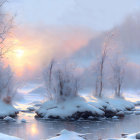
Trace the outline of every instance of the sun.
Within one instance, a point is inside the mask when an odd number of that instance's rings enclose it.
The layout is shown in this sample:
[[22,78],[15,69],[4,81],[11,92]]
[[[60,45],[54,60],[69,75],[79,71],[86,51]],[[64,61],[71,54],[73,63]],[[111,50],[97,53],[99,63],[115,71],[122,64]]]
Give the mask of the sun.
[[15,51],[14,49],[15,56],[19,58],[23,57],[25,52],[23,51],[25,50],[20,49],[16,49]]

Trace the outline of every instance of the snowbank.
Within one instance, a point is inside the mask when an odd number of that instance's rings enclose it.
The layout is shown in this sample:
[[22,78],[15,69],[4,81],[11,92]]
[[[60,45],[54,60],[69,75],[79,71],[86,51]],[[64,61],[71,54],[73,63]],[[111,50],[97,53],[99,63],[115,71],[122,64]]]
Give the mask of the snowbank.
[[118,138],[112,139],[113,138],[107,140],[135,140],[140,139],[140,132],[139,132],[137,133],[136,133],[128,135],[126,134],[122,135],[123,138],[117,139]]
[[39,117],[49,118],[54,119],[75,119],[73,120],[82,119],[88,119],[95,118],[103,116],[108,117],[118,116],[119,117],[124,117],[125,114],[131,114],[130,111],[134,110],[134,103],[127,101],[121,98],[94,98],[90,97],[89,99],[85,99],[82,97],[77,97],[69,99],[68,99],[63,102],[58,103],[54,100],[48,101],[43,104],[42,105],[36,112]]
[[18,110],[11,105],[9,104],[7,104],[0,100],[0,118],[5,118],[7,116],[15,117],[18,112]]
[[76,98],[71,98],[66,100],[63,102],[58,103],[55,101],[54,100],[45,102],[36,112],[39,117],[49,118],[68,119],[79,119],[81,118],[88,119],[88,117],[96,117],[103,116],[104,114],[104,112],[96,107],[89,104],[88,103],[84,98],[80,97],[74,97]]
[[0,140],[22,140],[22,139],[12,136],[7,135],[2,133],[0,133]]
[[49,139],[47,140],[83,140],[87,139],[83,137],[86,135],[81,134],[71,131],[65,130],[65,129],[61,131],[59,135],[58,133],[57,136]]
[[133,103],[129,101],[127,101],[122,98],[93,98],[91,97],[87,99],[89,102],[89,104],[94,106],[104,111],[105,112],[105,116],[108,117],[112,117],[116,115],[116,116],[123,117],[126,111],[128,115],[129,114],[128,111],[134,110],[135,106],[134,103]]

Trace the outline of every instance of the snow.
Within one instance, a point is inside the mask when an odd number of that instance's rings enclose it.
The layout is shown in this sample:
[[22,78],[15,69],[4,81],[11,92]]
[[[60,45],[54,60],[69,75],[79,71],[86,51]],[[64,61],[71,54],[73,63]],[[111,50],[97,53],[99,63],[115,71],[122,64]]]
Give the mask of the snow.
[[120,139],[114,138],[110,138],[106,140],[135,140],[140,139],[140,132],[132,134],[129,134],[131,135],[126,134],[123,136],[122,137],[124,138],[118,138]]
[[0,140],[23,140],[20,138],[18,138],[14,136],[10,136],[2,133],[0,133]]
[[135,115],[140,115],[140,111],[135,111]]
[[110,110],[115,112],[115,111],[119,112],[120,111],[125,111],[134,109],[135,106],[134,103],[133,103],[122,98],[97,98],[89,97],[86,99],[90,102],[88,103],[102,110],[105,108],[107,109],[105,110]]
[[65,130],[65,129],[61,131],[60,134],[57,134],[58,136],[48,139],[49,140],[85,140],[83,137],[86,135],[81,134],[71,131]]
[[27,121],[25,119],[21,119],[21,122],[26,123]]
[[3,119],[5,121],[17,121],[13,118],[8,116]]
[[[49,116],[53,116],[55,117],[59,116],[60,118],[65,119],[65,118],[73,115],[74,113],[79,112],[86,112],[84,111],[92,112],[95,116],[104,116],[105,112],[106,113],[106,117],[112,117],[115,115],[121,117],[122,117],[126,114],[133,114],[131,110],[134,110],[135,104],[122,98],[99,98],[91,97],[87,98],[79,97],[80,96],[72,98],[66,100],[63,102],[58,103],[54,100],[51,100],[44,103],[42,105],[36,112],[39,116],[46,118],[49,118]],[[130,113],[129,112],[130,110]]]
[[133,105],[135,104],[129,101],[127,101],[122,98],[109,98],[104,100],[107,102],[114,108],[118,111],[122,111],[129,110],[133,109],[135,106]]
[[27,109],[30,111],[35,111],[35,108],[33,107],[28,107]]
[[84,98],[80,97],[74,97],[76,98],[71,98],[66,100],[63,102],[58,103],[55,101],[54,100],[45,102],[40,108],[40,109],[36,111],[38,112],[36,113],[41,114],[46,118],[48,118],[50,116],[60,116],[60,118],[63,118],[68,117],[77,112],[83,112],[87,111],[91,112],[95,115],[99,115],[100,116],[104,115],[104,112],[101,110],[89,104],[88,103]]
[[9,104],[7,104],[0,100],[0,118],[2,118],[8,116],[14,115],[14,117],[17,111],[18,113],[18,110],[11,105]]

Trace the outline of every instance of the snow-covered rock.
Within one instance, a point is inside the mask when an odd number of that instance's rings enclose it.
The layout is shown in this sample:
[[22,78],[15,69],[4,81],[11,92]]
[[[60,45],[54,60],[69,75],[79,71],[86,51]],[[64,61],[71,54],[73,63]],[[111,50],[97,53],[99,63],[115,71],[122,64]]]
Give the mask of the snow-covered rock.
[[39,117],[51,118],[66,119],[70,119],[74,118],[75,120],[80,118],[89,119],[87,118],[91,116],[96,117],[103,116],[104,114],[105,113],[101,110],[92,105],[89,104],[84,98],[80,97],[76,97],[74,98],[68,99],[62,102],[58,103],[55,101],[54,100],[45,102],[36,112]]
[[135,115],[140,115],[140,111],[135,111]]
[[125,111],[127,111],[127,115],[129,111],[134,109],[135,106],[134,103],[127,101],[122,98],[96,98],[90,97],[89,99],[88,97],[89,104],[94,106],[104,111],[105,112],[105,116],[107,117],[111,117],[116,116],[123,117],[125,113]]
[[18,110],[11,105],[9,104],[7,104],[0,100],[0,118],[5,118],[3,117],[10,116],[15,117],[17,115],[18,111]]
[[124,100],[126,99],[120,98],[109,98],[105,99],[105,103],[106,102],[109,104],[118,111],[122,111],[131,110],[135,108],[135,107],[134,103],[133,103],[129,101]]
[[136,101],[134,104],[137,106],[139,106],[140,105],[140,101]]
[[112,119],[118,119],[118,116],[113,116]]
[[114,138],[110,139],[107,140],[136,140],[140,139],[140,132],[132,134],[129,135],[127,134],[123,134],[122,137],[122,138],[117,139],[117,138],[112,139]]
[[27,121],[25,119],[21,119],[21,122],[26,123]]
[[6,117],[2,120],[7,121],[9,122],[10,121],[17,121],[15,119],[9,116]]
[[82,97],[74,97],[76,98],[71,98],[59,103],[58,103],[54,100],[48,101],[42,104],[42,105],[36,112],[39,117],[49,118],[58,119],[76,119],[74,120],[81,119],[96,118],[101,116],[110,117],[116,116],[120,117],[124,117],[125,113],[129,114],[129,111],[134,110],[134,103],[127,101],[121,98],[95,98],[90,97],[89,99],[85,99]]
[[1,133],[0,134],[0,140],[23,140],[23,139],[15,137],[16,136],[11,136]]
[[30,111],[35,111],[35,108],[33,107],[28,107],[27,109]]
[[57,136],[49,139],[47,140],[86,140],[85,135],[84,134],[80,134],[75,132],[66,130],[65,129],[61,131],[59,135],[58,133]]

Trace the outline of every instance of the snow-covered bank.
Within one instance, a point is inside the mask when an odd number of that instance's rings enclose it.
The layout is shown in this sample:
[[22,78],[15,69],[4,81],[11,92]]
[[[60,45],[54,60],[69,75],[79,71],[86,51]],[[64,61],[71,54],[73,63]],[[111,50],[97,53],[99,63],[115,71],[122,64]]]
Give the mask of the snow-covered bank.
[[59,135],[58,133],[57,136],[49,139],[47,140],[86,140],[85,135],[84,134],[80,134],[75,132],[66,130],[62,130]]
[[88,103],[104,111],[105,112],[105,116],[107,117],[111,117],[116,116],[123,117],[125,113],[126,111],[128,115],[128,111],[134,110],[135,106],[134,103],[133,103],[129,101],[124,100],[126,99],[120,98],[101,98],[103,99],[97,98],[93,98],[91,97],[86,100],[90,102]]
[[121,98],[116,98],[112,99],[112,98],[99,99],[95,98],[91,98],[86,100],[82,97],[73,97],[75,98],[71,98],[59,103],[54,100],[48,101],[42,104],[42,105],[36,112],[39,117],[42,117],[48,119],[48,118],[55,119],[68,119],[72,120],[83,119],[94,119],[100,117],[111,117],[115,116],[122,117],[126,114],[124,113],[127,112],[133,110],[135,106],[134,105],[134,104]]
[[135,140],[140,139],[140,132],[137,133],[131,134],[130,135],[126,134],[122,134],[122,138],[119,139],[115,138],[114,139],[112,138],[107,140]]
[[68,99],[62,102],[58,103],[55,101],[54,100],[45,102],[36,112],[39,117],[43,117],[47,119],[47,118],[62,119],[72,119],[76,120],[82,118],[86,119],[90,117],[97,117],[105,115],[103,114],[105,113],[101,110],[87,103],[85,99],[81,97],[77,97],[69,99]]
[[0,118],[5,118],[7,116],[15,117],[18,113],[18,110],[11,105],[9,104],[7,104],[0,100]]
[[1,133],[0,134],[0,140],[23,140],[23,139],[15,137],[16,136],[11,136]]

